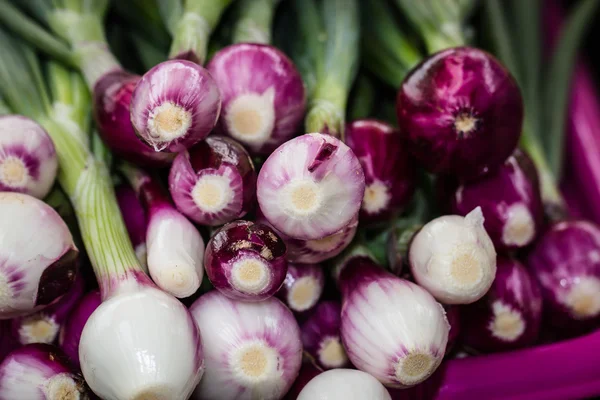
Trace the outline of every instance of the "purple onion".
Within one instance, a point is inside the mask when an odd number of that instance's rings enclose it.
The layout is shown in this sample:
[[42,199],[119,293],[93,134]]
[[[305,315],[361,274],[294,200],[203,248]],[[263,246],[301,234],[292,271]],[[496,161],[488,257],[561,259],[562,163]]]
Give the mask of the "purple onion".
[[290,59],[282,52],[272,46],[253,43],[243,43],[229,46],[216,53],[207,67],[217,83],[221,93],[223,105],[223,112],[219,121],[219,126],[223,133],[228,135],[239,141],[254,154],[268,155],[276,148],[294,136],[304,116],[306,104],[305,88],[301,76]]
[[206,371],[192,398],[197,399],[241,400],[262,399],[281,399],[291,386],[299,371],[302,358],[302,345],[299,328],[291,312],[282,302],[275,298],[270,298],[260,302],[247,302],[234,300],[217,291],[212,291],[200,297],[189,309],[202,333]]
[[214,226],[221,225],[244,216],[254,205],[256,190],[256,174],[252,160],[244,148],[238,143],[226,137],[212,136],[200,142],[188,150],[180,153],[173,162],[169,176],[169,190],[178,209],[189,218],[200,224]]
[[278,293],[278,295],[292,311],[299,313],[306,312],[314,307],[323,293],[325,282],[323,267],[317,264],[295,264],[289,263],[286,276],[282,286]]
[[54,343],[62,326],[65,322],[70,313],[78,303],[84,292],[84,282],[82,276],[78,275],[71,288],[54,303],[42,310],[24,317],[15,318],[11,320],[12,330],[13,335],[21,345],[36,343],[45,343],[49,344]]
[[0,120],[0,191],[20,192],[42,199],[48,194],[54,183],[58,167],[58,162],[55,147],[47,132],[38,124],[31,119],[17,115],[1,115]]
[[90,316],[100,305],[102,301],[99,289],[86,294],[79,302],[69,315],[67,319],[61,328],[58,340],[58,345],[69,358],[73,365],[79,366],[79,344],[82,332],[85,325]]
[[11,320],[0,320],[0,362],[5,359],[6,356],[15,349],[21,347],[20,343],[18,343],[17,339],[13,334],[12,325]]
[[354,153],[341,141],[329,135],[318,133],[312,133],[297,137],[285,143],[272,153],[263,165],[258,176],[257,195],[259,206],[266,219],[279,231],[290,237],[298,239],[320,239],[338,232],[349,225],[359,212],[365,189],[365,180],[362,168]]
[[266,219],[259,208],[256,212],[256,221],[267,225],[274,229],[277,233],[285,242],[287,249],[286,259],[291,262],[310,264],[313,263],[319,263],[339,255],[350,244],[354,238],[358,227],[358,215],[345,227],[339,231],[333,234],[320,239],[307,240],[301,239],[295,239],[287,236],[274,228]]
[[206,137],[214,127],[218,119],[221,107],[219,88],[208,71],[196,63],[184,60],[169,60],[155,66],[143,75],[132,94],[130,112],[132,125],[141,140],[156,151],[178,152],[188,148]]
[[540,284],[544,300],[545,312],[551,325],[561,330],[576,332],[596,327],[600,321],[600,229],[594,224],[588,221],[564,221],[553,225],[537,242],[528,259],[528,266]]
[[147,266],[147,256],[146,237],[148,222],[148,217],[134,190],[129,185],[123,184],[116,188],[115,192],[121,213],[131,241],[138,258],[143,265]]
[[0,192],[0,294],[0,319],[7,319],[27,315],[42,309],[52,303],[70,289],[76,277],[78,252],[68,227],[55,210],[37,198],[24,194],[12,192]]
[[317,365],[325,370],[335,368],[343,368],[349,366],[349,360],[340,338],[341,312],[341,307],[339,303],[335,301],[325,301],[318,304],[311,314],[301,326],[303,347],[305,352],[309,354]]
[[286,247],[282,239],[268,226],[253,222],[240,220],[227,224],[217,231],[208,243],[204,258],[204,263],[207,275],[214,287],[227,296],[234,299],[248,301],[262,301],[274,295],[280,288],[284,281],[288,267],[285,259]]
[[121,70],[117,70],[106,74],[97,82],[93,89],[93,108],[94,116],[104,143],[119,157],[139,165],[148,166],[164,166],[169,164],[175,156],[174,154],[156,152],[141,142],[134,131],[130,117],[130,105],[133,91],[140,79],[139,75],[133,75]]
[[542,316],[542,295],[538,284],[535,279],[519,261],[511,258],[499,257],[497,263],[497,271],[496,278],[491,288],[481,300],[465,307],[462,314],[462,328],[463,344],[477,351],[486,352],[504,351],[528,346],[534,343],[538,337]]
[[368,223],[386,221],[403,210],[410,200],[414,192],[416,180],[416,171],[415,164],[400,133],[390,125],[376,120],[357,120],[348,125],[345,131],[346,143],[359,159],[365,175],[365,192],[360,213],[361,222]]
[[523,102],[519,88],[508,70],[490,54],[476,48],[460,47],[444,50],[432,55],[415,68],[404,80],[397,97],[397,114],[401,133],[406,137],[413,154],[423,166],[431,172],[452,174],[461,178],[470,179],[499,167],[514,150],[519,140],[523,121]]
[[534,164],[528,156],[518,149],[504,163],[498,170],[476,181],[463,184],[457,188],[452,199],[452,209],[454,213],[465,216],[477,206],[481,206],[484,218],[484,226],[497,250],[510,250],[526,246],[532,242],[541,228],[543,221],[543,209],[540,191],[540,186]]
[[439,366],[444,356],[450,328],[442,306],[424,289],[414,283],[398,278],[377,265],[367,257],[356,257],[347,262],[340,275],[340,285],[343,297],[341,320],[341,337],[350,361],[359,369],[372,375],[388,387],[408,387],[413,386],[427,379]]
[[88,398],[88,390],[81,375],[73,370],[68,360],[59,348],[46,344],[31,344],[15,350],[9,354],[0,365],[0,398],[5,399],[43,400],[54,399],[78,399]]

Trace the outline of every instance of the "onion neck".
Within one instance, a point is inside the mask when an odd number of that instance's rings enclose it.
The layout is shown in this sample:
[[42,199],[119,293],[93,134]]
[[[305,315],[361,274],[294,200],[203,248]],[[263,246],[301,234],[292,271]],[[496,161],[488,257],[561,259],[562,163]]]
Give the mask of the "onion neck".
[[128,163],[123,163],[118,167],[134,190],[138,198],[148,213],[153,209],[165,206],[169,208],[173,208],[172,204],[168,196],[166,195],[164,190],[157,181],[144,171]]
[[182,58],[196,62],[201,65],[206,61],[207,51],[210,35],[213,31],[218,23],[223,13],[232,0],[197,0],[193,1],[186,1],[183,12],[181,17],[174,27],[173,39],[169,53],[169,58],[173,59],[178,58]]
[[305,131],[311,133],[316,132],[329,134],[335,137],[343,138],[343,132],[345,120],[345,111],[348,94],[347,90],[336,82],[331,80],[318,83],[310,99],[308,110],[305,121]]
[[240,17],[236,22],[233,29],[233,43],[248,43],[271,44],[271,34],[273,18],[276,7],[280,0],[241,0],[238,3]]

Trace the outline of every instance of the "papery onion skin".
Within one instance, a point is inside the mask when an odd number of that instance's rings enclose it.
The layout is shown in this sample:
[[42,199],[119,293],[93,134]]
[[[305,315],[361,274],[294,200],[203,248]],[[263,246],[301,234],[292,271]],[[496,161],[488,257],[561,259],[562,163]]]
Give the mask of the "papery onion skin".
[[467,47],[459,47],[443,50],[430,56],[412,70],[405,79],[398,93],[396,108],[400,131],[406,138],[413,154],[426,169],[434,173],[447,173],[463,179],[473,179],[500,166],[516,147],[520,137],[523,121],[523,101],[518,85],[507,69],[491,55],[479,49]]

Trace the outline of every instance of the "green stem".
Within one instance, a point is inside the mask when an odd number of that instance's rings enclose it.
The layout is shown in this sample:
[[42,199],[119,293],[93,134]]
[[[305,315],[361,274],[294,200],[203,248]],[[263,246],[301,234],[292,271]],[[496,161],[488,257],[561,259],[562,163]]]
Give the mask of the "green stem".
[[12,114],[12,113],[8,106],[4,101],[4,100],[0,98],[0,116]]
[[275,9],[280,0],[238,0],[238,13],[239,17],[236,22],[233,29],[233,43],[252,43],[271,44],[271,38],[272,26]]
[[162,54],[164,53],[153,45],[153,44],[146,40],[144,36],[139,34],[136,32],[131,32],[131,38],[134,44],[139,57],[142,63],[144,68],[147,70],[153,67],[159,63],[166,60],[166,54]]
[[217,25],[223,13],[233,0],[186,0],[184,6],[183,12],[174,30],[174,37],[169,54],[169,58],[184,58],[194,60],[200,64],[204,64],[207,54],[207,50],[210,36]]
[[373,82],[368,76],[361,74],[357,79],[353,90],[351,94],[351,104],[349,114],[351,120],[362,119],[371,116],[373,108],[375,104],[376,92]]
[[56,59],[68,65],[74,65],[74,61],[69,47],[64,43],[48,32],[33,20],[28,17],[6,0],[0,0],[0,21],[3,25],[47,54]]
[[401,30],[393,16],[391,9],[384,0],[372,0],[362,3],[363,11],[362,60],[368,69],[385,82],[396,88],[400,86],[407,72],[423,59],[421,54]]

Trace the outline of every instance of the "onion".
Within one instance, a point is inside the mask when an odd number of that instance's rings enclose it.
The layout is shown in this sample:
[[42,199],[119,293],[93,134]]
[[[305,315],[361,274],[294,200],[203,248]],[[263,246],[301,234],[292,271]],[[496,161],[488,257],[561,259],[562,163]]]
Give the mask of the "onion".
[[391,400],[389,393],[383,385],[372,376],[364,372],[350,369],[334,369],[320,374],[313,378],[304,388],[298,397],[298,400],[311,400],[315,399],[324,400],[361,400],[365,399],[374,400]]

